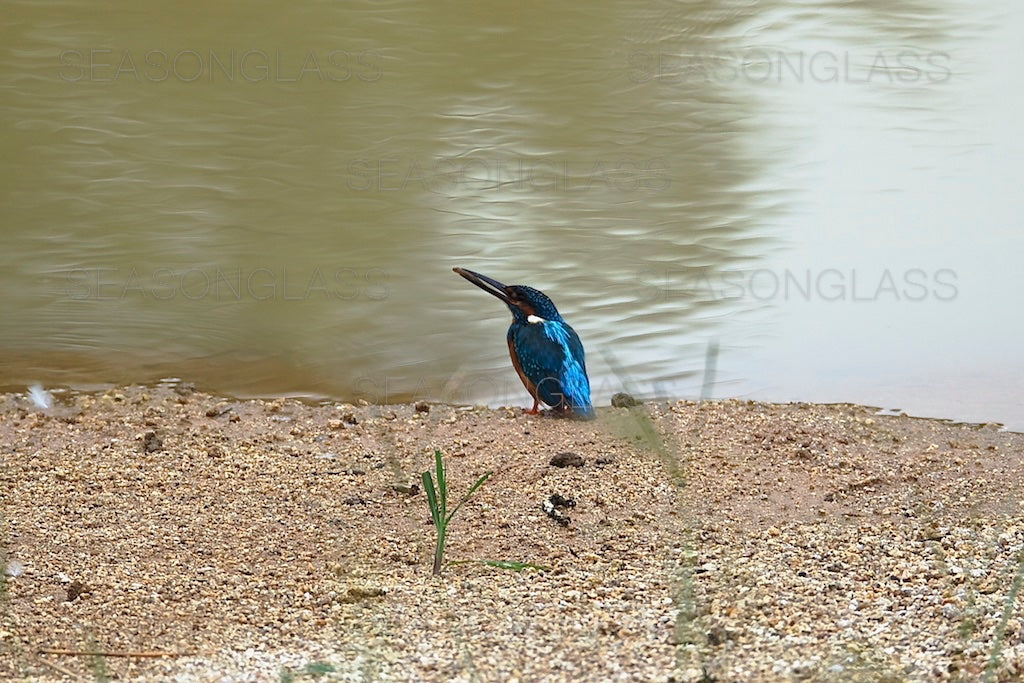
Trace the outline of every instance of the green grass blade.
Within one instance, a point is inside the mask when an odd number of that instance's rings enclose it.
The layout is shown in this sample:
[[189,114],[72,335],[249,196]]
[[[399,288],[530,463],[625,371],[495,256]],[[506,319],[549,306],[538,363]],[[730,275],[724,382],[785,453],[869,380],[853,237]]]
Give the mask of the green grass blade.
[[435,449],[435,466],[437,481],[438,495],[440,515],[441,519],[446,519],[446,513],[447,491],[446,480],[444,466],[441,453],[439,449]]
[[304,668],[304,672],[316,678],[317,678],[328,673],[333,673],[338,670],[332,665],[327,662],[316,662],[308,663]]
[[446,519],[446,523],[451,519],[458,510],[479,487],[483,485],[486,481],[493,473],[491,470],[482,475],[465,495],[461,498],[459,502]]
[[446,537],[446,528],[451,519],[458,510],[475,491],[491,476],[492,472],[485,473],[460,500],[452,512],[447,514],[447,486],[445,469],[440,449],[435,449],[435,462],[436,484],[429,470],[422,472],[421,477],[436,534],[433,574],[439,575],[443,566],[443,556]]
[[424,471],[421,475],[425,493],[427,497],[433,523],[436,528],[440,528],[441,522],[440,511],[438,507],[437,496],[433,480],[429,471]]
[[550,567],[535,564],[527,562],[500,560],[487,560],[468,559],[464,560],[449,561],[449,565],[480,564],[496,568],[510,570],[518,572],[527,569],[533,569],[539,571],[551,571]]
[[534,564],[526,562],[491,560],[481,560],[480,562],[485,565],[501,569],[505,569],[519,572],[525,569],[532,569],[540,571],[550,571],[549,567]]

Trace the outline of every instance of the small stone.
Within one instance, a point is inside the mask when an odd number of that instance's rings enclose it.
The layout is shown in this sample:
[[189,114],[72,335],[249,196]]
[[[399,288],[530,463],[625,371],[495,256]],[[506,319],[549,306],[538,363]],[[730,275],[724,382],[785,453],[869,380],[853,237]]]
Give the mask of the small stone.
[[417,401],[414,406],[415,411],[421,413],[426,413],[430,411],[430,405],[425,401]]
[[955,621],[960,621],[963,617],[963,611],[957,607],[951,604],[942,605],[941,611],[942,615],[948,619]]
[[143,448],[145,452],[149,453],[163,450],[163,442],[161,437],[153,430],[148,430],[143,435]]
[[629,394],[624,392],[618,392],[611,397],[611,406],[618,408],[626,408],[633,407],[639,404],[637,400]]
[[353,603],[373,598],[384,597],[387,593],[387,589],[380,587],[350,587],[345,595],[337,597],[337,601],[341,603]]
[[418,494],[419,490],[419,486],[414,483],[410,484],[406,483],[394,483],[390,487],[397,492],[412,496]]
[[552,457],[549,463],[552,466],[561,468],[570,467],[584,467],[584,461],[582,457],[575,453],[569,452],[562,452]]
[[205,411],[205,417],[218,417],[232,410],[232,406],[226,402],[221,402]]
[[83,595],[91,592],[91,588],[85,584],[77,580],[73,580],[67,587],[66,592],[66,601],[71,602]]

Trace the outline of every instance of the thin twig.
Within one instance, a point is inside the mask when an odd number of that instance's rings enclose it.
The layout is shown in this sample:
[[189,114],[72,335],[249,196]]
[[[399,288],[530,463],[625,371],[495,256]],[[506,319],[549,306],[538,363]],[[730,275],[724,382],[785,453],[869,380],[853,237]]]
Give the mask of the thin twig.
[[54,662],[51,662],[44,658],[36,658],[36,661],[48,667],[64,676],[73,680],[79,676],[67,668],[66,668]]
[[170,657],[193,656],[198,653],[186,652],[133,651],[97,651],[71,650],[51,648],[41,648],[37,650],[37,654],[49,654],[69,656],[89,656],[112,657],[135,658],[151,658]]

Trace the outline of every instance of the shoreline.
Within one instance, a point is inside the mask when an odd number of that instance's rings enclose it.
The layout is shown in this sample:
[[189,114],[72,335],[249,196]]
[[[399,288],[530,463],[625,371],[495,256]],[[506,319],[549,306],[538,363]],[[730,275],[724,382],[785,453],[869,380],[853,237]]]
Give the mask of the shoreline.
[[[166,373],[155,373],[151,381],[86,383],[66,382],[47,383],[29,382],[0,384],[0,396],[26,396],[31,386],[38,386],[60,402],[67,402],[79,394],[96,395],[130,386],[158,389],[186,388],[190,391],[235,401],[262,401],[295,400],[311,406],[346,405],[382,407],[408,405],[424,402],[430,405],[466,409],[482,409],[501,410],[513,407],[529,407],[531,399],[519,382],[510,383],[513,399],[522,399],[512,405],[474,402],[465,403],[425,396],[418,396],[413,392],[400,392],[386,395],[383,402],[372,396],[341,397],[327,393],[318,393],[298,390],[263,393],[253,388],[233,390],[218,388],[220,383],[203,383],[183,380]],[[1024,426],[1011,416],[1007,422],[992,418],[979,410],[970,411],[977,419],[950,417],[948,412],[936,409],[934,414],[901,408],[885,407],[879,400],[807,400],[800,398],[773,397],[752,399],[732,397],[669,396],[635,399],[645,404],[747,401],[769,405],[855,405],[874,410],[880,416],[893,416],[937,421],[955,425],[980,426],[996,426],[1005,431],[1024,434]],[[614,394],[603,396],[594,404],[595,408],[607,407]],[[305,379],[315,383],[315,375]]]
[[[73,393],[44,414],[13,393],[0,395],[4,560],[16,575],[6,577],[0,628],[0,678],[46,681],[95,676],[97,668],[129,680],[275,680],[324,673],[322,680],[617,680],[750,680],[972,679],[991,669],[994,681],[1024,675],[1022,611],[1008,602],[1024,545],[1024,520],[1018,494],[1024,482],[1024,435],[984,425],[878,414],[876,409],[846,404],[771,404],[733,400],[649,402],[635,408],[601,408],[592,423],[523,414],[518,408],[457,407],[435,404],[362,406],[219,397],[183,385],[123,386],[94,394]],[[418,474],[431,466],[434,446],[443,451],[454,501],[486,470],[495,472],[451,521],[446,560],[516,560],[550,568],[517,572],[472,563],[447,566],[440,577],[430,575],[434,533]],[[540,505],[553,492],[576,501],[565,527],[546,516]],[[170,657],[86,657],[38,653],[42,649],[176,653]]]

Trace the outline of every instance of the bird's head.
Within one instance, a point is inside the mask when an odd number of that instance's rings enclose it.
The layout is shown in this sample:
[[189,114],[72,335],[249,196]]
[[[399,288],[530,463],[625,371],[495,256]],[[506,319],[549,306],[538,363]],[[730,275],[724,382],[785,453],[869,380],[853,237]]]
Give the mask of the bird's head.
[[470,270],[456,267],[454,271],[477,286],[503,301],[509,308],[516,322],[531,323],[537,323],[545,320],[562,322],[561,317],[552,301],[542,292],[534,288],[522,285],[505,285],[498,281]]

